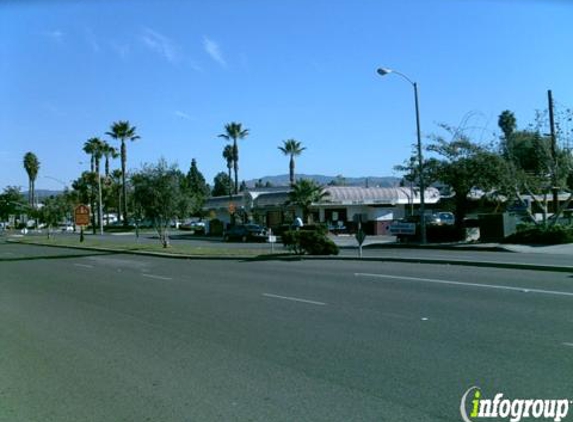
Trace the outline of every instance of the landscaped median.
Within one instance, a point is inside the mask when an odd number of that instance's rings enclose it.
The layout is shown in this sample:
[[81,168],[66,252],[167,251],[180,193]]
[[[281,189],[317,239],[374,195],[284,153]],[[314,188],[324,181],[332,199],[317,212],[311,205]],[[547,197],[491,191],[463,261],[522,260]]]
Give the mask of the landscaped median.
[[177,244],[165,249],[160,243],[116,242],[118,241],[111,242],[104,239],[86,237],[85,241],[80,243],[77,237],[60,236],[55,236],[49,239],[36,236],[32,237],[26,237],[10,238],[10,242],[42,246],[63,247],[114,252],[179,257],[208,257],[252,258],[267,255],[259,249],[239,248],[210,247],[194,246],[182,244]]

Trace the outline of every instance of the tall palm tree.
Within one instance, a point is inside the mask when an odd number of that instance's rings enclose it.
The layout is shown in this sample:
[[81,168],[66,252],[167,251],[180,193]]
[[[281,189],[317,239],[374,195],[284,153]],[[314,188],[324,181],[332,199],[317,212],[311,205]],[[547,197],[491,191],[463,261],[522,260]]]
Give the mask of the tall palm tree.
[[233,164],[233,147],[230,145],[226,145],[224,149],[222,154],[224,159],[226,160],[228,172],[229,179],[228,194],[231,195],[233,191],[232,186],[232,173],[231,175]]
[[35,181],[37,177],[39,170],[40,166],[40,162],[35,154],[31,152],[27,152],[24,156],[23,160],[23,164],[28,176],[29,180],[29,203],[31,207],[34,207],[36,202],[35,193]]
[[294,157],[300,155],[307,147],[302,147],[300,142],[293,139],[289,139],[283,142],[283,146],[279,146],[278,149],[282,151],[285,156],[290,156],[289,169],[289,178],[291,186],[295,184],[295,164]]
[[239,154],[237,142],[238,139],[244,139],[249,133],[249,129],[243,129],[241,123],[232,122],[225,125],[225,133],[218,135],[220,137],[225,139],[229,141],[233,139],[233,156],[234,178],[234,193],[237,194],[239,189],[238,176],[238,168]]
[[119,153],[118,153],[116,148],[112,147],[110,144],[105,141],[103,141],[102,151],[103,155],[105,158],[105,173],[106,178],[110,178],[110,159],[115,159],[119,157]]
[[[100,172],[100,165],[101,159],[104,153],[106,143],[99,138],[95,137],[87,140],[84,144],[83,151],[90,155],[91,155],[91,166],[92,172],[97,179],[98,193],[98,217],[97,221],[100,229],[100,234],[103,234],[103,215],[102,190]],[[95,222],[95,214],[93,214],[94,218],[92,220],[93,223]],[[95,224],[92,225],[95,234]]]
[[303,214],[303,218],[309,225],[310,208],[313,203],[317,203],[323,201],[329,194],[329,192],[324,190],[323,186],[310,179],[301,179],[294,184],[288,196],[288,200],[286,201],[286,205],[295,205],[301,207]]
[[136,135],[136,126],[131,127],[128,121],[119,121],[112,124],[110,132],[106,132],[107,135],[121,142],[121,147],[120,151],[121,159],[122,183],[123,218],[124,224],[127,224],[128,220],[127,203],[126,173],[126,163],[127,159],[126,140],[133,141],[140,139],[140,136]]

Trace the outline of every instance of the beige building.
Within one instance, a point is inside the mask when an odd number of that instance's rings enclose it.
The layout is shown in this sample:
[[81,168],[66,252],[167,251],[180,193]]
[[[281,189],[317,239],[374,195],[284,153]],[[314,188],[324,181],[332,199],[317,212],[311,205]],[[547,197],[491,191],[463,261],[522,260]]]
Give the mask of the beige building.
[[[312,205],[311,210],[313,221],[327,224],[333,232],[354,232],[359,218],[363,223],[364,228],[368,234],[385,234],[391,222],[405,217],[417,211],[420,202],[419,189],[406,187],[370,187],[348,186],[328,186],[324,188],[328,195],[323,201]],[[251,189],[238,195],[210,198],[203,207],[211,218],[216,218],[226,223],[230,223],[230,211],[234,211],[241,221],[252,221],[272,228],[291,223],[296,216],[302,216],[301,210],[293,206],[287,206],[289,187]],[[427,188],[425,192],[425,202],[429,211],[440,199],[440,194],[436,188]]]

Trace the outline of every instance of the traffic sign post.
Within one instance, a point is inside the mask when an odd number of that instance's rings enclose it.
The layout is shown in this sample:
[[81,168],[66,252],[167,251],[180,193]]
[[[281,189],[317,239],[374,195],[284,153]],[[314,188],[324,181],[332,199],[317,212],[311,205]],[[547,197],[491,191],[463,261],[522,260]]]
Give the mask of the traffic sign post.
[[362,245],[366,237],[366,235],[362,228],[362,222],[360,217],[358,224],[358,230],[355,236],[359,246],[359,256],[361,259],[363,255],[362,252]]
[[90,211],[89,207],[83,204],[79,204],[81,205],[76,206],[74,210],[74,224],[80,226],[80,242],[84,242],[84,226],[89,225],[90,219]]

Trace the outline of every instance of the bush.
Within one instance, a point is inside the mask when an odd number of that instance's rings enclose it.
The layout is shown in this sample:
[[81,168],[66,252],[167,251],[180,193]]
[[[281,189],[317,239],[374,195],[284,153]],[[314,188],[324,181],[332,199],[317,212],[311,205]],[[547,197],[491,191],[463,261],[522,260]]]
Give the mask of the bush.
[[282,237],[283,245],[285,246],[297,254],[302,254],[306,253],[310,255],[338,255],[339,251],[338,246],[321,231],[321,229],[316,230],[297,230],[299,231],[290,230],[283,233]]
[[544,226],[532,224],[524,224],[517,227],[518,231],[504,239],[504,243],[534,244],[543,245],[561,244],[568,243],[573,243],[573,227],[571,226],[555,225],[546,227]]
[[224,225],[222,221],[218,219],[212,219],[209,224],[209,235],[212,236],[222,236],[223,234],[224,229]]

